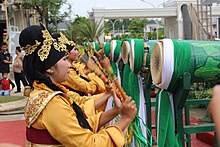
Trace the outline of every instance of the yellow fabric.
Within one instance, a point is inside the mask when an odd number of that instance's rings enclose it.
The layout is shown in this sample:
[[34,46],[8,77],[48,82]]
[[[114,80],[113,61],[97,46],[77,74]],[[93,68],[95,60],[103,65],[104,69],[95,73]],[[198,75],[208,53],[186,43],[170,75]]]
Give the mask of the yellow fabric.
[[85,64],[78,62],[73,62],[72,65],[74,68],[78,69],[80,73],[84,73],[85,65]]
[[65,147],[62,145],[52,145],[38,144],[32,143],[28,141],[26,141],[25,147]]
[[[82,128],[78,123],[75,112],[72,107],[68,97],[64,97],[63,95],[56,95],[50,101],[43,110],[36,120],[31,126],[37,129],[47,129],[52,136],[66,147],[75,147],[79,146],[88,147],[98,147],[102,146],[107,147],[122,147],[124,143],[124,139],[122,131],[116,126],[109,126],[106,128],[102,128],[99,130],[97,130],[100,117],[102,113],[96,114],[94,107],[94,99],[90,99],[85,102],[81,107],[86,116],[89,123],[93,130],[93,132],[87,129]],[[46,91],[52,91],[44,85],[40,84],[41,85],[34,85],[34,90],[31,94],[31,96],[38,96],[39,92]]]
[[[90,99],[97,100],[95,99],[102,98],[102,96],[106,93],[97,94],[90,96],[81,96],[77,93],[72,91],[68,91],[67,94],[67,95],[70,99],[71,104],[72,103],[74,102],[78,105],[83,106],[86,101]],[[105,103],[98,108],[97,111],[97,112],[104,111],[106,107],[107,103],[107,100],[106,103]]]
[[97,76],[93,73],[90,73],[86,76],[87,75],[83,74],[83,71],[85,67],[83,64],[77,63],[73,63],[72,66],[76,68],[82,75],[82,76],[86,78],[91,81],[88,82],[80,77],[76,72],[74,69],[70,69],[70,72],[67,80],[61,84],[76,91],[84,92],[84,93],[88,94],[88,93],[92,94],[96,94],[101,93],[105,91],[105,86],[103,81]]

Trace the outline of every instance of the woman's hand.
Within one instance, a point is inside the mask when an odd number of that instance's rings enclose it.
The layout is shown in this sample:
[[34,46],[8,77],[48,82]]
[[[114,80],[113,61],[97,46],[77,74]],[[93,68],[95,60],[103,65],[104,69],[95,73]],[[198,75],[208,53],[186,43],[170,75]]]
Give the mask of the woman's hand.
[[87,75],[90,73],[90,69],[86,66],[84,69],[84,74]]
[[113,95],[114,104],[114,108],[120,113],[121,109],[121,100],[118,98],[114,89],[112,89]]
[[131,97],[128,97],[127,99],[123,101],[121,107],[121,111],[122,119],[124,119],[128,121],[129,121],[130,124],[135,117],[137,112],[137,110],[136,105],[134,100],[131,99]]
[[121,130],[123,130],[132,122],[136,115],[137,111],[136,105],[134,101],[134,100],[131,99],[131,97],[128,97],[126,100],[122,101],[120,109],[121,113],[121,117],[118,122],[117,121],[114,125],[118,126]]

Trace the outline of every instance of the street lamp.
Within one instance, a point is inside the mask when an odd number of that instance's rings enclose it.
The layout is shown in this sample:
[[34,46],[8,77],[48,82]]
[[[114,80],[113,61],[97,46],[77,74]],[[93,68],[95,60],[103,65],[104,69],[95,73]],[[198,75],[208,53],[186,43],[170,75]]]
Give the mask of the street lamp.
[[111,23],[113,27],[113,37],[115,37],[115,24],[116,22],[121,20],[122,19],[117,19],[113,21],[109,19],[109,20]]
[[173,0],[168,0],[159,4],[158,6],[157,4],[157,7],[154,6],[156,5],[154,5],[151,3],[145,0],[139,0],[150,5],[154,8],[157,8],[161,6],[162,5],[163,5],[167,2],[171,1]]
[[139,0],[150,5],[154,8],[156,8],[153,4],[149,2],[144,0]]

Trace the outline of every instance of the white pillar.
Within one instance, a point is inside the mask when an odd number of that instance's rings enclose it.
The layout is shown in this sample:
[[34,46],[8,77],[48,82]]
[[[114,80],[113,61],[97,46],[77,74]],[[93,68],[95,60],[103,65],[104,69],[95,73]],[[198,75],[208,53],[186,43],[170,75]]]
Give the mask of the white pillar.
[[[103,26],[104,24],[104,16],[105,12],[104,14],[105,8],[106,7],[93,7],[92,10],[93,8],[94,16],[93,14],[95,21],[99,22],[100,20],[101,22],[101,24],[99,25]],[[104,41],[104,31],[103,33],[99,38],[99,40],[102,44]]]
[[182,40],[184,38],[183,35],[183,21],[181,9],[181,5],[179,5],[177,9],[177,25],[178,31],[177,36],[178,34],[177,39]]

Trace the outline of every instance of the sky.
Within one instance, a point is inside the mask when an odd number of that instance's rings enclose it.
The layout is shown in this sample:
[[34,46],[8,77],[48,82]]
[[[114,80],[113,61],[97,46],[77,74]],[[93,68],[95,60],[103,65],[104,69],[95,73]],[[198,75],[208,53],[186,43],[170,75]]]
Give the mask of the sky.
[[[107,10],[108,8],[115,9],[113,8],[117,9],[136,8],[146,8],[161,7],[163,2],[168,1],[166,0],[142,0],[147,2],[143,2],[140,0],[68,0],[68,4],[69,2],[72,6],[72,18],[74,18],[74,15],[78,14],[80,16],[88,16],[88,11],[92,12],[92,7],[105,7]],[[65,4],[62,8],[62,11],[67,11],[67,4],[65,7]]]

